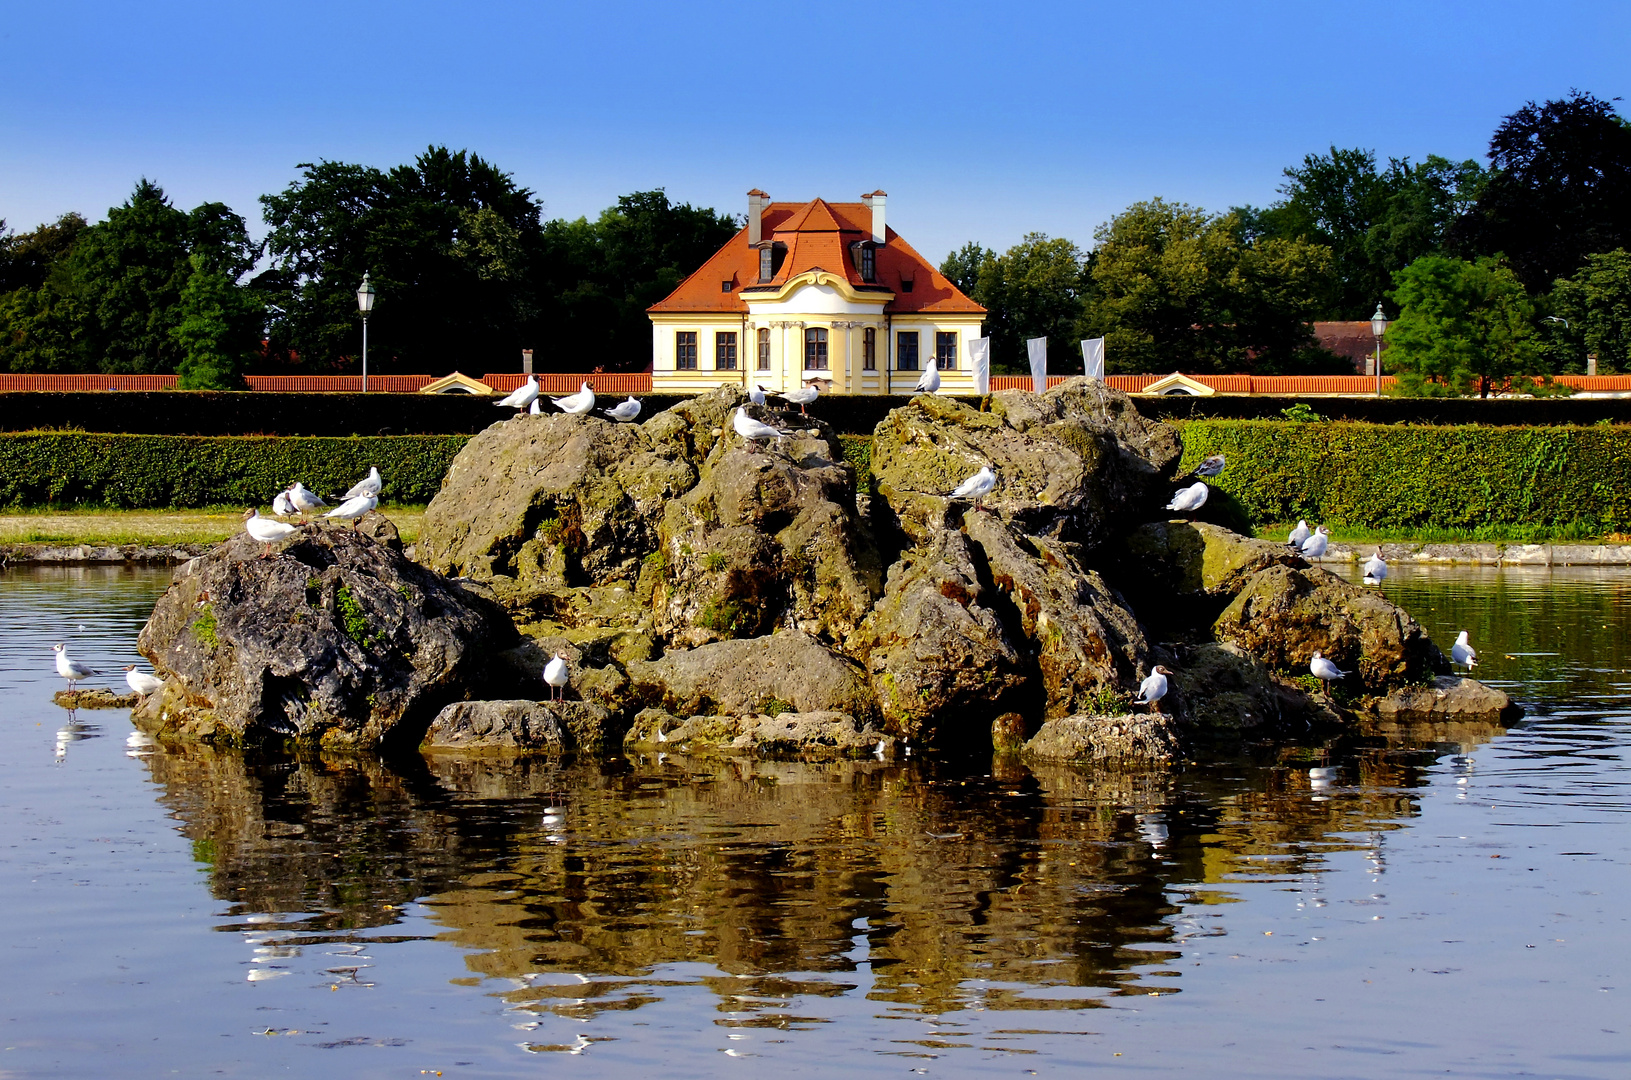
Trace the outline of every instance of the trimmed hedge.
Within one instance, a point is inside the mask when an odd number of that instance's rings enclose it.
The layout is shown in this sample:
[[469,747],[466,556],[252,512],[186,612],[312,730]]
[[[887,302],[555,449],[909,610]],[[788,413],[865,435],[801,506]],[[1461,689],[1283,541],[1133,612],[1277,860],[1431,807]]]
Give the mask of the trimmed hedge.
[[1621,426],[1551,427],[1417,426],[1327,422],[1314,423],[1208,420],[1177,422],[1183,441],[1183,467],[1188,469],[1210,454],[1225,453],[1229,466],[1212,484],[1232,495],[1258,521],[1306,520],[1350,527],[1475,529],[1481,526],[1575,526],[1584,533],[1619,532],[1631,527],[1631,429]]
[[1187,395],[1148,397],[1134,395],[1132,399],[1143,417],[1168,421],[1214,419],[1283,419],[1282,410],[1301,403],[1328,420],[1391,424],[1524,426],[1529,425],[1588,425],[1600,422],[1631,423],[1631,398],[1479,398],[1303,397],[1233,396],[1198,397]]
[[427,503],[438,490],[452,460],[469,439],[462,435],[331,438],[210,437],[71,433],[0,433],[0,505],[84,504],[123,508],[197,507],[214,505],[263,506],[295,479],[325,497],[343,492],[367,474],[370,464],[379,467],[384,480],[383,501],[401,503]]

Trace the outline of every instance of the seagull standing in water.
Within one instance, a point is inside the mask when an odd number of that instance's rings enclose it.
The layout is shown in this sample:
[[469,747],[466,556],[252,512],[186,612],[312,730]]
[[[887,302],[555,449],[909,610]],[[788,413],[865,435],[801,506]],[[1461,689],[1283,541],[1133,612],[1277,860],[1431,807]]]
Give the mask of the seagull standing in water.
[[1467,667],[1469,671],[1478,665],[1476,650],[1470,644],[1468,631],[1462,629],[1459,633],[1456,642],[1452,645],[1451,656],[1453,663]]
[[994,489],[996,481],[995,473],[990,466],[986,465],[959,485],[951,494],[950,498],[973,498],[975,511],[983,510],[982,503],[983,497],[989,494]]
[[566,413],[572,415],[586,415],[594,408],[596,397],[589,383],[585,380],[582,384],[579,393],[560,398],[551,398],[552,403]]
[[1313,654],[1309,667],[1310,672],[1324,684],[1327,698],[1330,697],[1330,682],[1344,677],[1350,673],[1340,670],[1330,660],[1323,658],[1320,651],[1316,650]]
[[79,681],[99,675],[98,671],[70,659],[66,645],[61,643],[52,646],[56,656],[55,662],[57,673],[68,681],[68,691],[73,691]]
[[1199,509],[1206,503],[1209,493],[1208,485],[1203,481],[1198,481],[1192,485],[1178,491],[1164,509],[1186,514],[1190,514]]
[[1373,555],[1364,565],[1364,573],[1363,584],[1379,586],[1388,575],[1388,566],[1378,550]]
[[1329,541],[1328,529],[1323,525],[1319,525],[1313,534],[1308,537],[1301,545],[1301,553],[1305,558],[1318,559],[1324,555],[1327,549]]
[[1169,687],[1168,678],[1172,673],[1162,665],[1156,665],[1149,676],[1144,679],[1140,685],[1138,696],[1135,700],[1135,704],[1148,704],[1153,714],[1160,714],[1159,701],[1167,695]]
[[272,543],[282,540],[299,531],[297,526],[259,516],[258,509],[245,510],[243,517],[246,532],[255,540],[264,544],[263,559],[270,556]]
[[525,383],[519,388],[495,403],[496,406],[512,407],[518,410],[525,410],[536,401],[541,391],[536,377],[529,375]]
[[640,415],[642,404],[631,395],[626,400],[611,408],[601,411],[607,416],[616,422],[631,422]]
[[941,379],[937,364],[937,358],[931,357],[927,367],[916,384],[914,393],[936,394],[941,386]]
[[739,407],[732,412],[732,425],[735,432],[749,443],[750,447],[756,446],[757,440],[774,438],[779,439],[786,437],[786,433],[776,428],[748,416],[742,408]]
[[1287,544],[1300,551],[1303,545],[1309,538],[1311,533],[1306,520],[1299,520],[1297,525],[1288,536]]
[[543,672],[543,679],[551,688],[552,700],[560,700],[563,689],[568,684],[569,678],[568,666],[564,656],[557,654],[546,665]]

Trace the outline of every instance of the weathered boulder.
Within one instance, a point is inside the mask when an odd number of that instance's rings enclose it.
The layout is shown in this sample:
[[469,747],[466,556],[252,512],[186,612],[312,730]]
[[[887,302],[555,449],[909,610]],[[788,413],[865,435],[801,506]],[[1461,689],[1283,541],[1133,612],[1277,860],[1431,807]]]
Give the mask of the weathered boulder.
[[1148,764],[1169,762],[1181,756],[1182,746],[1175,719],[1165,714],[1123,714],[1119,715],[1081,715],[1048,720],[1022,750],[1022,756],[1028,760],[1106,764]]
[[1411,615],[1378,593],[1348,582],[1322,569],[1274,565],[1253,575],[1215,621],[1213,631],[1218,640],[1232,643],[1275,670],[1304,674],[1316,649],[1342,669],[1352,671],[1365,692],[1376,694],[1450,671],[1448,662]]
[[873,755],[892,756],[895,740],[881,732],[874,722],[864,722],[846,713],[831,711],[738,715],[712,715],[681,718],[655,708],[641,712],[624,738],[624,749],[686,753],[747,753],[763,756],[835,757]]
[[608,710],[584,701],[534,701],[533,700],[458,701],[443,708],[433,720],[421,745],[422,750],[503,753],[543,753],[566,754],[580,749],[595,750],[607,743]]
[[1205,613],[1204,622],[1212,622],[1228,599],[1232,599],[1252,576],[1274,564],[1303,569],[1310,565],[1287,545],[1245,536],[1206,522],[1166,521],[1143,524],[1123,537],[1113,553],[1113,576],[1137,608],[1168,609],[1175,603],[1190,612]]
[[1111,538],[1113,530],[1150,502],[1179,458],[1179,442],[1171,428],[1142,419],[1127,396],[1094,380],[1071,379],[1039,396],[1025,391],[1003,391],[991,396],[991,412],[982,412],[948,398],[922,394],[881,421],[874,430],[871,468],[894,523],[916,543],[924,543],[944,516],[950,491],[985,464],[997,470],[997,487],[984,502],[1022,532],[1071,541],[1092,549]]
[[650,660],[655,654],[655,643],[648,634],[613,629],[546,632],[537,626],[517,645],[499,657],[519,675],[519,684],[535,695],[549,696],[551,689],[542,680],[544,668],[558,654],[567,664],[568,683],[562,691],[565,697],[591,703],[607,711],[605,731],[595,739],[578,738],[578,750],[600,750],[614,745],[641,703],[623,667],[633,661]]
[[1045,700],[1043,717],[1056,718],[1099,708],[1105,692],[1136,684],[1148,664],[1148,644],[1134,614],[1098,573],[1081,568],[1075,545],[1063,540],[1019,535],[994,514],[975,513],[965,517],[967,535],[985,561],[990,579],[1011,605],[1038,669]]
[[1375,703],[1374,710],[1382,720],[1400,724],[1445,723],[1479,723],[1508,724],[1521,717],[1523,712],[1506,693],[1472,679],[1448,675],[1434,678],[1430,684],[1395,688]]
[[117,694],[107,688],[91,688],[87,689],[67,690],[56,691],[52,701],[59,706],[70,710],[83,709],[107,709],[135,707],[139,700],[139,695],[132,693]]
[[809,635],[798,631],[782,631],[763,637],[714,642],[691,650],[671,650],[656,661],[632,661],[625,666],[633,694],[646,705],[683,717],[720,714],[748,715],[779,711],[847,713],[864,721],[874,719],[878,707],[864,676],[852,662],[830,650]]
[[958,531],[937,530],[928,544],[909,551],[889,569],[885,592],[860,635],[869,677],[890,733],[920,741],[963,740],[980,737],[995,717],[1013,707],[1030,683],[1026,659],[993,607],[1006,602],[1000,593],[981,584],[970,539]]
[[1281,729],[1305,731],[1314,724],[1335,724],[1340,719],[1325,703],[1308,695],[1301,687],[1279,675],[1236,645],[1212,642],[1184,650],[1172,669],[1169,697],[1162,708],[1181,714],[1191,733],[1199,737],[1225,740],[1252,732]]
[[491,655],[514,644],[516,631],[501,609],[353,529],[312,526],[269,558],[261,558],[262,546],[243,533],[182,566],[139,635],[138,648],[167,684],[139,707],[133,717],[141,728],[236,744],[291,739],[338,748],[368,748],[399,741],[414,745],[442,706],[470,695],[488,676]]

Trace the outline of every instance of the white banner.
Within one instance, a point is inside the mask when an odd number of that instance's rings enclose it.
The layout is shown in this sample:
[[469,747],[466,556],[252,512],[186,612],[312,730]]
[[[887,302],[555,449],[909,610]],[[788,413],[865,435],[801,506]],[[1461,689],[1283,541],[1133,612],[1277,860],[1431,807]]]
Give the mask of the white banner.
[[1081,346],[1084,362],[1085,375],[1089,378],[1103,381],[1105,376],[1105,341],[1103,337],[1091,339],[1085,339],[1081,341]]
[[990,371],[990,337],[973,338],[969,343],[969,353],[972,370],[975,393],[982,396],[990,393],[989,385]]
[[1026,342],[1033,382],[1033,392],[1040,394],[1047,390],[1047,337],[1031,338]]

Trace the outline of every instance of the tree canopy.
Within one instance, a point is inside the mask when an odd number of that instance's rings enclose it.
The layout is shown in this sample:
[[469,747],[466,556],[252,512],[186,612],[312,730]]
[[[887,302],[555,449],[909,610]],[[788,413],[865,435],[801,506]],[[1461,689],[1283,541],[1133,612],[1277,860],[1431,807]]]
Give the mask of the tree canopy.
[[1599,373],[1631,371],[1631,252],[1621,248],[1587,256],[1581,269],[1571,276],[1557,281],[1550,301],[1555,314],[1554,327],[1559,324],[1572,354],[1562,361],[1571,369],[1580,370],[1578,359],[1587,353],[1597,356]]
[[1472,262],[1441,255],[1425,255],[1395,275],[1396,287],[1391,295],[1401,310],[1386,332],[1385,362],[1397,372],[1401,392],[1412,395],[1464,394],[1474,389],[1486,397],[1494,383],[1513,375],[1536,373],[1542,352],[1534,327],[1534,308],[1516,275],[1500,261],[1487,257]]

